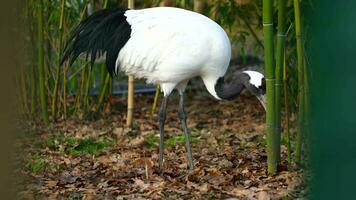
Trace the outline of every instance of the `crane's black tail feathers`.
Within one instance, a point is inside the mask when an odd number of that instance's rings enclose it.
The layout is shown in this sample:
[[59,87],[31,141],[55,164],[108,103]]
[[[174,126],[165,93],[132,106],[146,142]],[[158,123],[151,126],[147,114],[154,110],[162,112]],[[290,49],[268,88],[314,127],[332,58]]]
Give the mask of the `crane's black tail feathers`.
[[71,35],[66,46],[63,56],[61,60],[61,65],[68,59],[71,66],[80,54],[86,53],[86,60],[90,59],[91,64],[94,64],[95,58],[105,55],[106,57],[106,64],[108,71],[111,75],[116,74],[115,65],[117,57],[121,49],[126,43],[129,40],[131,32],[131,27],[126,20],[125,12],[129,9],[114,8],[116,9],[106,9],[98,11],[93,14],[82,21],[80,23],[74,30]]

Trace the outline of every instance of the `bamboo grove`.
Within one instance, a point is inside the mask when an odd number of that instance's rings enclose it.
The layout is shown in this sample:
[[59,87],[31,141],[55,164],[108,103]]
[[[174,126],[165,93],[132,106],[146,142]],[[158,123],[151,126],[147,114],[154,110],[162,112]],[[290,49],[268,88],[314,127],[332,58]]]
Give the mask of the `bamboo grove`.
[[[305,72],[307,67],[303,53],[303,42],[302,38],[300,0],[265,0],[261,1],[253,0],[211,0],[207,1],[195,0],[137,0],[134,5],[138,8],[161,6],[175,6],[196,11],[208,16],[223,26],[228,33],[233,46],[233,57],[237,55],[243,57],[251,53],[264,59],[265,66],[260,66],[261,70],[265,70],[267,86],[267,97],[268,101],[266,117],[266,135],[268,158],[268,171],[271,175],[277,172],[277,164],[281,161],[280,152],[281,144],[286,145],[288,152],[288,162],[294,161],[300,163],[302,159],[302,149],[306,123],[307,94],[307,77]],[[25,66],[19,67],[16,81],[19,86],[18,95],[21,116],[26,119],[34,118],[46,124],[72,117],[78,117],[82,119],[90,119],[95,116],[107,114],[115,87],[115,81],[127,82],[128,78],[122,74],[113,80],[107,72],[104,64],[96,63],[94,67],[84,61],[76,61],[71,69],[65,64],[60,66],[60,59],[65,47],[64,43],[75,25],[92,13],[97,10],[110,7],[128,7],[128,0],[26,0],[23,17],[26,33],[26,41],[25,48],[27,52]],[[154,113],[158,103],[158,87],[154,100],[152,112]],[[298,126],[297,133],[290,131],[290,127]],[[244,47],[248,44],[254,48],[249,51]],[[128,107],[134,112],[133,100]],[[297,114],[298,120],[293,120],[291,116]],[[129,91],[135,91],[132,86]]]
[[[265,67],[266,73],[267,101],[266,119],[268,166],[268,173],[273,174],[277,173],[277,166],[280,161],[280,157],[281,125],[281,94],[283,82],[285,84],[284,88],[286,115],[286,127],[285,132],[288,157],[288,161],[291,162],[291,150],[290,141],[288,97],[286,67],[286,53],[288,50],[285,45],[287,36],[286,27],[286,10],[287,0],[277,0],[278,14],[276,40],[277,46],[275,51],[274,46],[275,39],[273,24],[274,3],[273,0],[263,0],[263,17],[264,49]],[[297,93],[298,121],[297,125],[298,129],[296,137],[295,152],[295,158],[294,160],[296,164],[301,164],[302,147],[307,123],[305,116],[307,116],[308,94],[306,84],[307,86],[306,63],[304,62],[302,38],[301,25],[300,0],[293,0],[294,18],[295,40],[297,52],[297,65],[296,74],[298,82],[297,87]]]

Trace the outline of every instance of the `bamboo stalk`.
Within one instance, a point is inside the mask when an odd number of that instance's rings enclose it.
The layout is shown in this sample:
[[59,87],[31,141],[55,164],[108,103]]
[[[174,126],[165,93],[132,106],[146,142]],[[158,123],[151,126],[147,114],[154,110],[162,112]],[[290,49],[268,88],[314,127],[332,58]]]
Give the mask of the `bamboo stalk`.
[[67,81],[67,65],[65,64],[63,68],[63,81],[62,85],[63,95],[63,118],[66,119],[67,117],[67,83],[66,85]]
[[281,93],[283,81],[282,75],[283,69],[284,54],[285,50],[286,28],[286,0],[278,0],[278,25],[277,40],[276,63],[276,67],[275,96],[275,107],[276,133],[278,138],[276,146],[277,144],[278,146],[276,151],[277,155],[277,160],[280,161],[280,150],[281,126]]
[[[106,69],[106,66],[104,65],[102,65],[100,76],[102,81],[98,99],[97,105],[96,105],[94,110],[96,111],[100,108],[101,108],[104,101],[104,98],[107,93],[110,94],[113,92],[111,91],[112,85],[112,80],[109,74]],[[103,7],[104,9],[107,8],[108,2],[108,0],[105,0],[103,4]]]
[[103,86],[100,91],[98,99],[98,102],[96,108],[93,110],[96,111],[102,106],[106,91],[107,91],[107,88],[110,80],[110,76],[109,73],[107,73],[105,78],[104,81]]
[[283,81],[284,95],[285,113],[285,133],[287,149],[287,159],[290,164],[291,162],[291,152],[290,137],[290,133],[289,120],[290,116],[289,111],[289,106],[288,102],[289,102],[288,98],[287,81],[287,73],[286,58],[286,54],[284,53],[283,72]]
[[205,8],[205,4],[206,4],[205,0],[194,0],[193,4],[194,3],[193,7],[195,8],[193,8],[195,12],[203,13]]
[[157,108],[158,100],[160,92],[160,86],[158,85],[157,84],[154,98],[154,102],[153,102],[151,114],[153,115],[157,112]]
[[[95,77],[93,76],[91,76],[93,71],[93,67],[92,65],[88,65],[88,63],[86,63],[84,67],[89,69],[86,69],[85,72],[87,72],[83,75],[85,80],[84,81],[83,95],[82,102],[82,112],[84,113],[88,113],[89,104],[89,100],[90,94],[89,96],[90,85],[92,78],[95,79]],[[92,8],[92,9],[88,9],[87,5],[89,1],[87,1],[87,3],[85,6],[87,15],[93,14],[93,8],[94,6]],[[103,7],[105,7],[106,9],[108,1],[106,0]],[[90,2],[93,6],[94,4],[94,1],[92,0]],[[84,18],[86,15],[83,15],[83,20]]]
[[128,79],[128,98],[127,115],[127,119],[126,124],[128,127],[132,127],[133,119],[134,100],[134,78],[133,76],[129,76]]
[[[64,64],[63,71],[63,76],[62,89],[63,107],[63,118],[66,119],[68,115],[67,104],[67,80],[70,80],[73,78],[77,77],[79,77],[75,75],[84,69],[86,67],[84,66],[79,69],[81,70],[79,70],[74,73],[73,73],[71,77],[67,78],[68,67],[67,64]],[[81,19],[79,20],[83,20],[86,16],[86,10],[88,5],[88,1],[86,1],[85,0],[83,9],[81,13]],[[75,100],[74,106],[76,110],[77,109],[76,107],[78,99],[78,94]],[[62,22],[64,23],[65,21],[63,20]],[[78,93],[79,95],[80,91],[78,91]]]
[[57,102],[59,85],[60,75],[60,68],[61,68],[60,64],[60,60],[62,56],[63,38],[63,25],[65,5],[65,0],[61,0],[61,8],[59,25],[58,29],[59,33],[59,52],[58,63],[56,71],[56,76],[53,93],[52,102],[52,115],[55,121],[57,114]]
[[169,6],[173,6],[173,0],[164,0],[158,5],[161,6],[167,6],[165,7]]
[[[127,119],[126,124],[128,127],[132,127],[133,118],[134,100],[134,78],[133,76],[129,76],[128,79],[128,98],[127,115]],[[133,9],[134,7],[134,0],[128,0],[128,7],[129,9]]]
[[90,83],[91,77],[92,67],[89,67],[89,69],[87,71],[86,77],[87,75],[85,86],[83,101],[84,101],[83,104],[83,111],[86,113],[88,111],[89,103],[89,95]]
[[83,106],[84,98],[85,88],[87,69],[87,65],[85,62],[81,75],[81,80],[76,97],[75,111],[77,112],[79,111],[83,111]]
[[[81,76],[80,83],[78,88],[77,93],[75,100],[75,112],[76,112],[80,111],[79,115],[82,115],[85,111],[86,98],[85,100],[86,93],[86,87],[88,79],[90,79],[87,74],[88,68],[87,70],[88,64],[87,62],[81,62],[82,67],[80,67],[81,71]],[[81,21],[85,19],[87,17],[88,13],[87,7],[88,3],[88,1],[86,1],[81,16]]]
[[105,0],[103,6],[104,9],[107,8],[108,2],[108,0]]
[[275,116],[275,68],[274,61],[273,28],[273,0],[263,0],[263,22],[264,44],[264,55],[266,79],[266,92],[267,98],[266,115],[267,137],[267,158],[268,172],[271,176],[277,172],[278,152],[277,150],[278,146],[278,142],[279,138],[275,130],[276,125]]
[[52,78],[51,67],[52,54],[51,47],[51,40],[52,36],[51,27],[51,23],[47,23],[50,15],[52,11],[51,1],[50,0],[46,0],[42,3],[44,3],[42,11],[43,12],[44,26],[44,74],[46,91],[48,102],[50,102],[52,97],[51,94],[52,90],[51,89]]
[[300,164],[301,160],[302,135],[304,132],[304,83],[303,78],[304,80],[303,67],[303,55],[302,44],[301,31],[300,10],[300,5],[299,0],[294,0],[294,4],[295,26],[296,34],[297,54],[297,58],[298,80],[298,129],[296,141],[295,160],[296,164]]
[[45,88],[44,59],[44,54],[43,43],[44,39],[43,32],[43,19],[42,10],[43,4],[42,0],[38,0],[37,11],[37,34],[38,38],[37,42],[38,60],[38,72],[39,84],[40,100],[41,112],[43,120],[46,125],[50,122],[49,121],[47,109],[46,92]]

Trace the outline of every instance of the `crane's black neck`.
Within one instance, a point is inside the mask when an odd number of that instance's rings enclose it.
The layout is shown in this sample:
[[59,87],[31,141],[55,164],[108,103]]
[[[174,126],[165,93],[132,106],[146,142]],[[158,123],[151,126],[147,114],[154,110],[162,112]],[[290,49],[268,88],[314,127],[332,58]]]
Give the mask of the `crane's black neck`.
[[245,73],[239,73],[235,78],[234,76],[234,81],[228,84],[224,84],[224,77],[220,77],[217,81],[215,85],[215,91],[219,98],[227,100],[232,100],[238,97],[243,89],[245,88],[251,92],[253,94],[257,96],[259,94],[259,90],[255,86],[251,85],[249,81],[250,79],[249,75]]

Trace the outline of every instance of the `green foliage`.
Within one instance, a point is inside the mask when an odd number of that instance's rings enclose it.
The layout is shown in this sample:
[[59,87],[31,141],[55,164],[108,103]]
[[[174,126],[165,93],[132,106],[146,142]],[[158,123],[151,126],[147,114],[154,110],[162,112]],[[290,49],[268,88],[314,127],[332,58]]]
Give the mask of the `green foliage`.
[[60,151],[73,156],[92,155],[96,156],[100,155],[100,154],[104,148],[114,145],[114,141],[111,140],[105,137],[101,137],[97,139],[89,137],[80,139],[73,137],[67,137],[63,135],[59,134],[56,134],[51,137],[47,139],[43,142],[43,146],[53,150]]
[[[181,135],[176,135],[172,136],[164,141],[164,146],[167,147],[173,147],[179,145],[184,145],[185,143],[185,138],[184,133],[179,134]],[[159,141],[159,134],[158,134],[154,132],[150,134],[149,134],[145,137],[144,144],[146,147],[150,148],[154,148],[158,147]],[[192,143],[196,143],[203,139],[201,136],[190,135],[190,142]]]
[[46,164],[46,160],[42,158],[38,157],[36,158],[29,163],[28,166],[29,167],[31,172],[35,174],[37,174],[41,172],[45,169]]
[[67,142],[68,146],[65,151],[73,156],[78,156],[90,154],[91,155],[95,155],[95,156],[99,155],[104,148],[110,146],[114,143],[108,139],[102,138],[98,140],[94,140],[93,138],[88,138],[81,140],[77,140],[74,138],[69,138],[68,143]]

